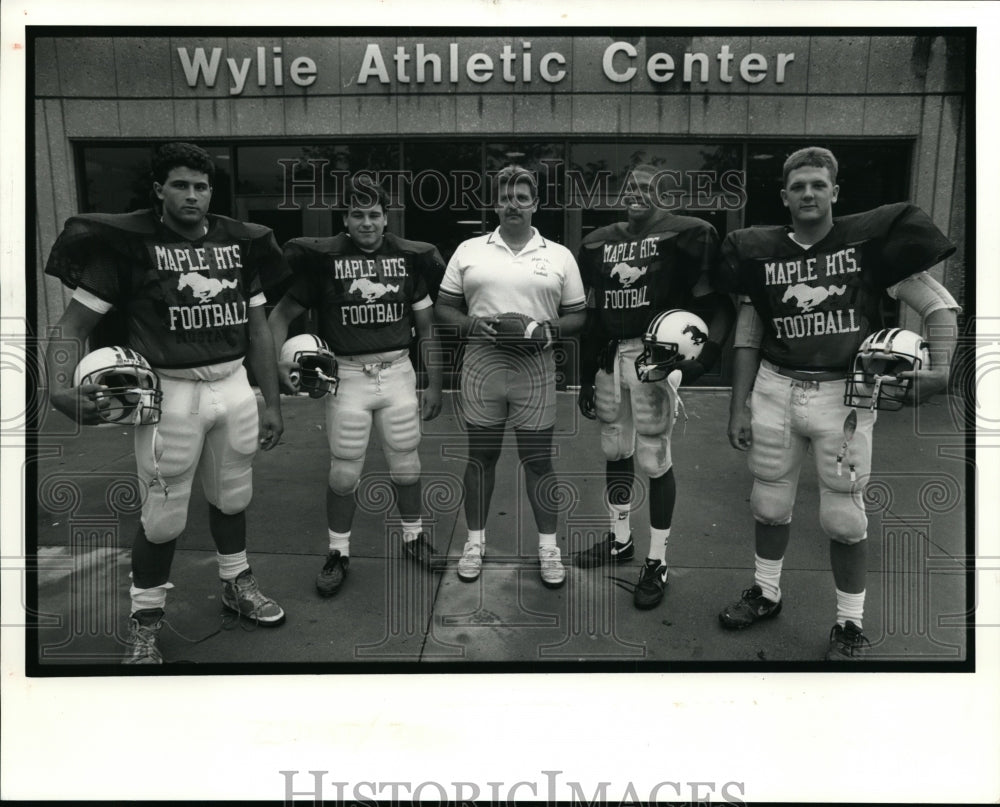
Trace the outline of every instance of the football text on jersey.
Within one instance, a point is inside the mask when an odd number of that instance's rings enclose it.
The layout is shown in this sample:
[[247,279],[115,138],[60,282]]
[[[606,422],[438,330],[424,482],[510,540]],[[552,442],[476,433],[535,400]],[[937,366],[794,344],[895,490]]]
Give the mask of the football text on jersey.
[[[188,245],[152,245],[156,268],[160,275],[165,299],[179,304],[167,305],[169,331],[175,332],[225,328],[245,325],[248,321],[248,304],[239,291],[239,273],[243,268],[240,244],[207,245],[199,247]],[[190,336],[178,332],[178,341],[191,341]]]
[[848,284],[832,282],[824,283],[824,278],[834,278],[859,272],[860,266],[856,258],[854,246],[825,255],[784,261],[765,261],[764,266],[764,282],[767,287],[784,286],[780,301],[785,310],[794,305],[800,313],[773,317],[772,321],[778,338],[782,339],[855,332],[861,330],[855,308],[842,305],[839,300],[848,290]]
[[398,299],[403,283],[388,283],[388,279],[404,279],[408,276],[405,257],[378,256],[369,258],[338,258],[333,261],[334,277],[339,280],[351,280],[346,290],[351,299],[358,298],[360,303],[343,305],[340,310],[342,325],[384,325],[402,320],[406,315],[406,306],[400,301],[383,301],[384,296],[391,295]]

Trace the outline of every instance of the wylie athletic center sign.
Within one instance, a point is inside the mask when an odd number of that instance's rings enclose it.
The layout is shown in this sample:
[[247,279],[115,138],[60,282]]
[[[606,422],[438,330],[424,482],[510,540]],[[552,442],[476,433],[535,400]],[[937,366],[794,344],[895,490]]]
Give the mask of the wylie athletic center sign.
[[[434,87],[467,83],[477,87],[492,81],[513,85],[556,85],[566,80],[572,67],[569,55],[555,49],[537,53],[529,40],[503,44],[492,52],[463,50],[458,42],[444,40],[393,46],[370,42],[358,53],[356,65],[342,63],[341,87],[373,85],[421,85]],[[641,75],[657,85],[673,82],[692,86],[711,82],[759,84],[766,81],[782,85],[795,60],[795,52],[735,54],[729,44],[720,44],[713,52],[687,51],[678,53],[654,52],[640,56],[639,49],[629,41],[615,41],[603,48],[599,67],[604,78],[616,84],[626,84]],[[251,87],[313,86],[321,76],[315,58],[304,53],[285,53],[281,46],[257,47],[230,53],[224,47],[178,46],[175,51],[188,86],[214,88],[220,81],[228,85],[230,95],[239,95]],[[336,40],[325,40],[334,46]]]

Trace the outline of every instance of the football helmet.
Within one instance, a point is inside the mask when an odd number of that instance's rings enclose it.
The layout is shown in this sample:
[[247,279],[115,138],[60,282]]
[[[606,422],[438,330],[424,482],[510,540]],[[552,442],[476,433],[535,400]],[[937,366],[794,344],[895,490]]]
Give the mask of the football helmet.
[[700,317],[686,310],[672,309],[660,313],[652,319],[642,338],[644,349],[635,362],[637,377],[644,382],[656,382],[664,380],[679,362],[698,358],[708,338],[708,327]]
[[92,383],[108,387],[96,393],[95,398],[98,404],[98,414],[105,422],[135,425],[151,425],[160,421],[162,395],[159,378],[142,355],[127,347],[114,346],[97,349],[85,355],[74,370],[73,386]]
[[291,371],[290,376],[294,384],[313,398],[320,398],[328,394],[336,394],[339,385],[338,368],[335,356],[323,339],[313,334],[301,334],[286,340],[280,349],[279,362],[295,362],[299,368]]
[[897,379],[897,373],[916,370],[929,364],[928,344],[919,334],[900,328],[886,328],[871,334],[863,341],[856,354],[846,381],[844,402],[847,406],[891,411],[900,409],[911,385],[911,379]]

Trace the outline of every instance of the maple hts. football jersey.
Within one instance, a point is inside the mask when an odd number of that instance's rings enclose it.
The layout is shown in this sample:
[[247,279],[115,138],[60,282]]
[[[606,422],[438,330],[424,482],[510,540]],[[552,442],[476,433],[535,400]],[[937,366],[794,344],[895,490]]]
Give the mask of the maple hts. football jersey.
[[289,272],[270,228],[209,214],[207,234],[190,241],[161,223],[158,212],[145,210],[127,214],[84,214],[70,218],[53,247],[44,271],[74,289],[82,288],[124,313],[129,346],[144,356],[153,367],[180,369],[210,365],[242,358],[247,351],[249,300],[263,289],[278,285]]
[[407,348],[412,341],[412,306],[424,300],[430,305],[425,277],[440,277],[444,265],[438,250],[431,244],[403,239],[388,233],[375,252],[363,252],[345,232],[333,237],[292,239],[284,245],[284,254],[295,275],[287,296],[304,307],[317,309],[319,334],[337,355],[352,356]]
[[925,212],[909,203],[898,203],[835,219],[829,234],[807,249],[791,240],[789,226],[755,227],[731,232],[724,241],[716,286],[721,290],[749,296],[764,324],[761,356],[785,368],[811,370],[845,370],[865,337],[881,326],[880,303],[884,290],[909,276],[934,266],[956,250]]
[[579,263],[583,281],[593,305],[600,313],[602,323],[610,338],[624,339],[642,336],[651,320],[659,313],[670,308],[689,308],[691,301],[691,290],[702,275],[712,269],[718,258],[719,239],[715,229],[705,221],[693,217],[665,214],[638,233],[630,233],[625,223],[618,223],[598,229],[587,235],[579,251]]

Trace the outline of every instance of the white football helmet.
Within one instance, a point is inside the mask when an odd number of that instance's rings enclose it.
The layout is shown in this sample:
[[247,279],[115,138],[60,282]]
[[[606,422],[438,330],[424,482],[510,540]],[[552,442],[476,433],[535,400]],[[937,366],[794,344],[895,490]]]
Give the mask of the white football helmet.
[[916,370],[929,364],[928,344],[919,334],[900,328],[886,328],[869,335],[858,349],[846,381],[844,402],[847,406],[891,411],[900,409],[911,385],[911,379],[897,379],[897,373]]
[[645,383],[663,381],[679,362],[697,358],[708,339],[708,327],[700,317],[686,310],[672,309],[660,313],[651,321],[642,339],[644,348],[635,363],[638,378]]
[[336,394],[339,385],[338,368],[335,356],[323,339],[313,334],[300,334],[285,341],[280,352],[279,361],[298,363],[298,369],[291,371],[290,375],[293,382],[300,389],[307,392],[311,398],[320,398],[327,394]]
[[100,418],[107,422],[135,425],[151,425],[160,421],[162,393],[159,378],[144,357],[130,348],[114,346],[97,349],[87,354],[81,359],[74,372],[73,386],[88,384],[105,385],[107,389],[96,393]]

